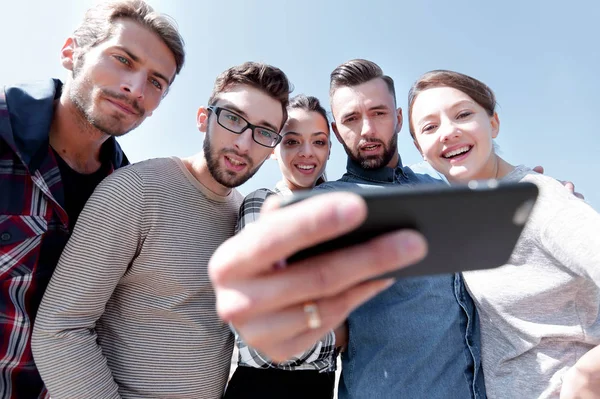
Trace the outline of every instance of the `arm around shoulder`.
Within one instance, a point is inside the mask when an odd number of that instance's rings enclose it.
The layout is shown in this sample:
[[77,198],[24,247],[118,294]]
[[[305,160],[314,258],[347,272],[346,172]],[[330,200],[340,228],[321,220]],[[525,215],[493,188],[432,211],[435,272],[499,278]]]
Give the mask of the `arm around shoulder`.
[[545,223],[541,231],[541,242],[545,249],[559,262],[577,274],[589,278],[600,288],[600,214],[582,200],[570,195],[570,199],[565,201],[565,205],[559,208],[552,214],[547,215]]

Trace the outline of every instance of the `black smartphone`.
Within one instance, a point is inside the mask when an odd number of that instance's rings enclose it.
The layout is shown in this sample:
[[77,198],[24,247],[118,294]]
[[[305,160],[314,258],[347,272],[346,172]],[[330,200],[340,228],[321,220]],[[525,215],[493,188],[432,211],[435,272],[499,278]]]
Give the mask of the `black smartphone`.
[[[468,185],[450,186],[441,185],[410,187],[387,187],[359,188],[351,190],[364,198],[368,208],[367,218],[358,228],[344,235],[300,251],[288,259],[288,264],[320,254],[340,249],[370,240],[382,234],[401,229],[413,229],[422,233],[428,241],[428,254],[421,262],[381,276],[379,278],[427,275],[493,268],[504,265],[508,260],[530,215],[538,195],[538,187],[530,183],[502,183],[491,181],[472,181]],[[326,190],[315,190],[294,195],[283,199],[283,207],[311,197],[331,192]]]

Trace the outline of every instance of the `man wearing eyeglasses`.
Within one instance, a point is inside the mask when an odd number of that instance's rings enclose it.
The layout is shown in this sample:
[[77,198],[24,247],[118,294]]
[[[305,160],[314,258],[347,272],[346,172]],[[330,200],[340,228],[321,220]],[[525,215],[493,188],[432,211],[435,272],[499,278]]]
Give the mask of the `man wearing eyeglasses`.
[[268,65],[250,62],[226,70],[217,79],[207,107],[200,107],[197,114],[197,126],[205,135],[203,151],[189,158],[181,159],[175,157],[149,160],[120,170],[102,183],[87,203],[42,301],[34,331],[32,344],[35,360],[51,396],[55,398],[140,398],[145,397],[220,398],[227,381],[233,346],[233,336],[228,325],[222,322],[216,313],[215,296],[208,277],[207,264],[216,247],[233,235],[242,196],[233,188],[242,184],[254,174],[281,139],[278,133],[287,118],[286,109],[290,88],[286,75],[281,70]]

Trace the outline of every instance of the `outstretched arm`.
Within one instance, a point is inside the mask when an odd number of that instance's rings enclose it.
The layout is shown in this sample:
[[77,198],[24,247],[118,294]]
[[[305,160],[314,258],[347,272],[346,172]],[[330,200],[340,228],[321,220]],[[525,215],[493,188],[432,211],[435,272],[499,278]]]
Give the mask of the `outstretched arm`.
[[209,261],[209,272],[216,294],[218,312],[222,319],[233,324],[247,343],[276,361],[282,361],[307,349],[328,332],[343,322],[352,310],[391,285],[391,280],[368,280],[386,272],[415,263],[426,255],[426,242],[418,232],[407,230],[386,234],[366,243],[301,261],[287,268],[274,267],[299,250],[340,235],[357,227],[366,217],[366,204],[358,195],[338,192],[325,194],[277,210],[277,198],[268,198],[260,219],[221,245]]
[[[336,352],[336,345],[339,346],[337,339],[337,334],[330,330],[326,335],[316,342],[309,348],[300,354],[295,354],[292,359],[285,362],[279,363],[273,361],[256,349],[247,345],[237,331],[235,331],[236,339],[236,344],[239,350],[240,363],[259,368],[269,367],[289,370],[304,369],[316,369],[321,370],[332,369],[335,365],[335,361],[331,362]],[[240,208],[237,226],[236,227],[236,234],[249,224],[258,221],[261,209],[267,197],[276,194],[271,191],[264,189],[259,189],[247,195],[244,200]],[[345,335],[341,333],[341,338],[345,340]],[[340,332],[344,332],[344,328],[340,328]]]

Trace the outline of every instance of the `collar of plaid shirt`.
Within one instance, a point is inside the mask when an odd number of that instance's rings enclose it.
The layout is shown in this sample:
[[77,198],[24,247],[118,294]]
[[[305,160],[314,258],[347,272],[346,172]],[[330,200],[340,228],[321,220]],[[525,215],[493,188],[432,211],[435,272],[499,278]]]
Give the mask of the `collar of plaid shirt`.
[[[20,158],[31,174],[35,173],[48,155],[49,132],[54,112],[54,101],[60,97],[63,85],[59,79],[53,79],[41,83],[17,85],[5,88],[4,93],[0,93],[0,136]],[[114,137],[110,137],[102,147],[102,156],[110,159],[113,166],[118,167],[124,164],[128,163],[124,154]]]
[[[64,209],[64,194],[58,166],[49,142],[49,131],[53,116],[55,100],[61,96],[62,82],[53,79],[40,83],[0,88],[0,192],[0,296],[0,399],[37,398],[46,396],[43,383],[35,367],[30,346],[31,331],[39,304],[62,251],[69,237],[67,214]],[[129,162],[112,136],[103,145],[100,158],[111,162],[114,169],[125,165]]]

